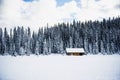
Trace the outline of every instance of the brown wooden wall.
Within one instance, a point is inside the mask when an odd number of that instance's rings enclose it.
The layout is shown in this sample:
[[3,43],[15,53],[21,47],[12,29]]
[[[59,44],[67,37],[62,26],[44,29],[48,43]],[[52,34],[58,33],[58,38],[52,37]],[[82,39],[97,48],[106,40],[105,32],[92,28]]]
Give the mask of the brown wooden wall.
[[79,56],[85,55],[85,53],[65,53],[68,55]]

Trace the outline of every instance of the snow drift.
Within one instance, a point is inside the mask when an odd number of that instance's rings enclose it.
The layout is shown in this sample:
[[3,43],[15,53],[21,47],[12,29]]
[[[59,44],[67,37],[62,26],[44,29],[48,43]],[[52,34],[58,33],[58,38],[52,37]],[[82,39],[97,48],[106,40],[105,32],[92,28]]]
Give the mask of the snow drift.
[[53,56],[19,56],[15,57],[7,56],[0,56],[0,80],[120,80],[120,56],[118,55],[111,55],[107,56],[99,55],[91,56],[93,55],[81,56],[55,56],[51,55]]

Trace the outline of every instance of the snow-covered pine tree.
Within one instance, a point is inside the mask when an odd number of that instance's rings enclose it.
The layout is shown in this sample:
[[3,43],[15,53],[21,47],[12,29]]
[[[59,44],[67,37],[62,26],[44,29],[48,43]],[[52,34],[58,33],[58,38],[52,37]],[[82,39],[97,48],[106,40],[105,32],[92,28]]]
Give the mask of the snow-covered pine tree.
[[1,27],[0,29],[0,55],[3,55],[4,54],[4,50],[3,37],[3,32]]
[[8,55],[9,53],[10,44],[9,41],[9,36],[6,28],[4,28],[4,46],[5,50],[4,51],[4,55]]
[[39,51],[39,54],[43,54],[43,42],[44,38],[43,29],[44,28],[39,29],[38,34],[38,41],[39,47],[38,45],[39,50],[38,48]]

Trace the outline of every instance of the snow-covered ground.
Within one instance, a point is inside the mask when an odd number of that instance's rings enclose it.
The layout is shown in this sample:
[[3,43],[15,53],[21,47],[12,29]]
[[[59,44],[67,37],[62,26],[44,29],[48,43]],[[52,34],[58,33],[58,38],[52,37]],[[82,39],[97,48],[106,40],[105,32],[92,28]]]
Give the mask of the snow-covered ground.
[[0,80],[120,80],[120,55],[111,55],[107,56],[99,55],[88,55],[86,56],[26,56],[18,57],[4,56],[0,56]]

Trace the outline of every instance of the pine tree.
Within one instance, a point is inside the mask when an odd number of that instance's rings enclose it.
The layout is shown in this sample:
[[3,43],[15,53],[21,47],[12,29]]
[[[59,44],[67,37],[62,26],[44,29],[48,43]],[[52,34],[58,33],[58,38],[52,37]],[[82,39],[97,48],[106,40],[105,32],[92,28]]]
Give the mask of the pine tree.
[[0,29],[0,55],[3,55],[4,54],[4,50],[3,37],[3,32],[1,27]]
[[10,29],[10,40],[9,38],[10,42],[10,46],[9,53],[11,55],[13,55],[14,51],[13,46],[14,45],[13,38],[12,29]]
[[4,44],[5,50],[4,51],[4,55],[8,55],[9,53],[10,44],[9,41],[9,37],[6,27],[4,30]]

